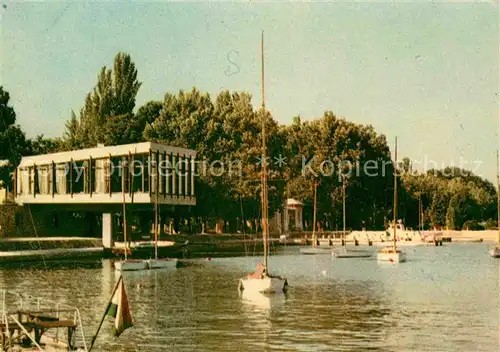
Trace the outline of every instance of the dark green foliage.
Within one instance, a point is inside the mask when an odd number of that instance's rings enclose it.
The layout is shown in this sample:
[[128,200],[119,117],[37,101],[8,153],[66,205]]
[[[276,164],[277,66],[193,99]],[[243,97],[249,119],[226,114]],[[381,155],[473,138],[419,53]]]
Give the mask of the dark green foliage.
[[3,185],[10,188],[11,184],[11,173],[21,160],[21,156],[24,152],[26,148],[26,138],[24,133],[16,122],[16,115],[14,109],[9,104],[10,96],[8,92],[3,90],[3,86],[0,86],[0,186]]
[[137,78],[137,70],[129,55],[124,53],[118,53],[114,60],[113,70],[103,67],[98,76],[98,82],[93,91],[87,95],[84,106],[81,110],[79,121],[73,111],[71,118],[66,124],[65,140],[67,149],[75,149],[95,146],[99,143],[111,144],[141,141],[144,124],[138,121],[133,112],[136,96],[141,85]]
[[[113,69],[102,68],[99,72],[96,87],[88,94],[78,117],[73,111],[67,124],[63,140],[38,137],[28,141],[15,121],[15,111],[8,105],[9,95],[0,87],[0,160],[9,160],[0,170],[0,180],[8,183],[10,173],[23,155],[42,154],[94,146],[98,143],[109,145],[132,143],[148,140],[197,150],[198,175],[196,179],[197,204],[194,215],[212,223],[218,219],[225,219],[234,225],[237,220],[258,218],[261,213],[261,166],[258,162],[262,152],[262,121],[265,121],[267,148],[269,158],[268,177],[270,214],[281,208],[287,198],[294,198],[305,203],[303,218],[310,225],[312,221],[314,184],[318,182],[317,219],[328,229],[342,229],[342,182],[346,185],[347,228],[381,229],[393,218],[394,167],[388,142],[383,134],[378,134],[371,125],[360,125],[338,117],[331,111],[327,111],[319,118],[306,121],[299,116],[294,117],[291,125],[280,125],[268,111],[253,108],[251,95],[243,92],[222,91],[212,100],[209,95],[196,89],[165,94],[163,101],[149,101],[134,112],[137,94],[141,85],[135,66],[128,54],[118,53],[114,60]],[[492,183],[467,171],[454,168],[435,170],[422,174],[413,171],[410,158],[399,158],[398,170],[403,171],[398,178],[398,217],[411,227],[419,226],[419,198],[422,202],[424,227],[445,226],[459,229],[465,227],[496,226],[496,189]],[[280,158],[284,163],[276,164]]]
[[51,138],[44,138],[42,134],[36,137],[27,141],[27,147],[24,155],[33,155],[48,154],[57,152],[63,150],[64,146],[64,142],[58,138],[53,139]]

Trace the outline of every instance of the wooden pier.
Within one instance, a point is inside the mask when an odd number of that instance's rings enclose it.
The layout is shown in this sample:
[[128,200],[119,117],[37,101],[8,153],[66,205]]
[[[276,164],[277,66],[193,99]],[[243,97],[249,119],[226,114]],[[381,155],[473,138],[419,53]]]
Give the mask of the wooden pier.
[[46,308],[40,306],[40,299],[36,303],[36,308],[32,309],[25,299],[21,298],[15,304],[17,307],[11,310],[7,305],[6,295],[3,291],[2,312],[0,319],[0,351],[71,351],[76,351],[76,342],[77,328],[81,333],[84,342],[83,351],[87,350],[84,333],[82,328],[80,315],[78,309],[70,307],[62,309],[57,303],[55,308]]

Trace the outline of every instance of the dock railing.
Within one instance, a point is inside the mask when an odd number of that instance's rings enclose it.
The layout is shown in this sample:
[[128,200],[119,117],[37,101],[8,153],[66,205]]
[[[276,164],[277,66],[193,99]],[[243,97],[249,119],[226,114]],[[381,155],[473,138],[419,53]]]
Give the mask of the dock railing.
[[[13,292],[4,289],[0,290],[2,300],[1,309],[1,323],[5,328],[3,338],[7,337],[7,344],[11,345],[13,340],[12,331],[17,329],[29,338],[34,345],[42,351],[43,350],[36,341],[37,337],[29,333],[33,329],[31,326],[41,319],[40,325],[43,332],[43,336],[47,339],[51,339],[53,342],[67,344],[73,349],[77,348],[76,343],[77,334],[81,341],[77,341],[81,344],[80,350],[88,351],[85,334],[79,309],[69,305],[47,299],[42,299],[27,295],[23,295],[17,292]],[[75,328],[74,333],[69,333],[69,325]],[[42,321],[49,318],[49,323]],[[66,322],[66,324],[58,324],[58,322]],[[23,321],[23,317],[28,319],[28,321]],[[3,348],[0,344],[0,352]],[[0,334],[2,333],[2,329],[0,329]]]

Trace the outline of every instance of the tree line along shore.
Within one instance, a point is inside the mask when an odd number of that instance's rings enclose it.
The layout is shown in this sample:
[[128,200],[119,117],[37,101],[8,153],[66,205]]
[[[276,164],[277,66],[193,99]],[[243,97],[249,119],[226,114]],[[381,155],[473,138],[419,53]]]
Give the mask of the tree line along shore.
[[[197,204],[191,214],[189,231],[198,232],[218,227],[224,232],[259,232],[259,225],[248,227],[246,221],[260,218],[261,120],[265,121],[267,133],[269,164],[269,198],[270,214],[282,207],[286,199],[293,198],[304,203],[303,221],[305,230],[312,229],[314,185],[317,185],[317,221],[322,230],[342,230],[343,203],[342,188],[345,184],[347,227],[353,229],[383,229],[393,217],[393,171],[398,172],[398,218],[403,219],[406,226],[424,228],[445,227],[452,230],[470,229],[475,230],[496,228],[497,191],[492,183],[468,170],[450,167],[419,172],[408,158],[402,158],[395,168],[392,161],[390,144],[384,135],[376,132],[372,126],[354,123],[327,110],[321,117],[305,120],[299,116],[294,116],[291,125],[278,124],[269,111],[253,108],[251,95],[245,92],[220,91],[215,98],[194,88],[189,91],[167,92],[162,100],[152,100],[137,108],[136,97],[141,85],[137,69],[129,54],[117,53],[112,69],[105,66],[98,72],[96,87],[83,99],[83,106],[77,115],[73,110],[66,124],[64,135],[56,138],[48,138],[41,135],[28,139],[16,120],[15,109],[9,105],[10,94],[0,86],[0,161],[0,181],[4,188],[11,189],[11,173],[23,156],[43,154],[92,147],[98,144],[112,145],[151,141],[196,150],[198,161],[207,161],[211,166],[211,172],[200,173],[196,180]],[[238,172],[228,172],[228,165],[239,164]],[[369,173],[364,167],[370,163]]]

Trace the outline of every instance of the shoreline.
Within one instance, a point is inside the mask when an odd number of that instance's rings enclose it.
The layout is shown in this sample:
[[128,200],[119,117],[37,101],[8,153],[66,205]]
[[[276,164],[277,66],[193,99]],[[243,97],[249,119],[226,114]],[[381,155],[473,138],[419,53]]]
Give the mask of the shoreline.
[[[112,249],[102,247],[102,238],[70,237],[22,237],[18,238],[0,239],[0,264],[20,262],[38,262],[46,260],[63,260],[85,258],[105,259],[114,258],[119,259],[124,247],[123,242],[116,242]],[[159,241],[158,251],[159,257],[171,257],[181,259],[191,258],[222,257],[238,256],[259,253],[263,251],[262,238],[255,238],[255,235],[226,234],[220,235],[198,234],[193,236],[180,235],[166,236]],[[487,230],[483,231],[443,231],[442,237],[451,239],[447,243],[495,243],[498,235],[498,231]],[[275,253],[278,248],[310,244],[310,232],[290,237],[285,242],[277,238],[270,238],[270,251]],[[154,252],[154,241],[132,241],[130,248],[132,252],[131,257],[139,259],[150,259]],[[319,233],[318,237],[319,247],[334,248],[341,245],[341,238],[329,238],[328,233]],[[372,246],[385,246],[388,242],[373,241]],[[360,237],[358,245],[364,247],[369,245]],[[348,240],[347,244],[354,244],[353,240]],[[306,235],[309,241],[305,240]]]

